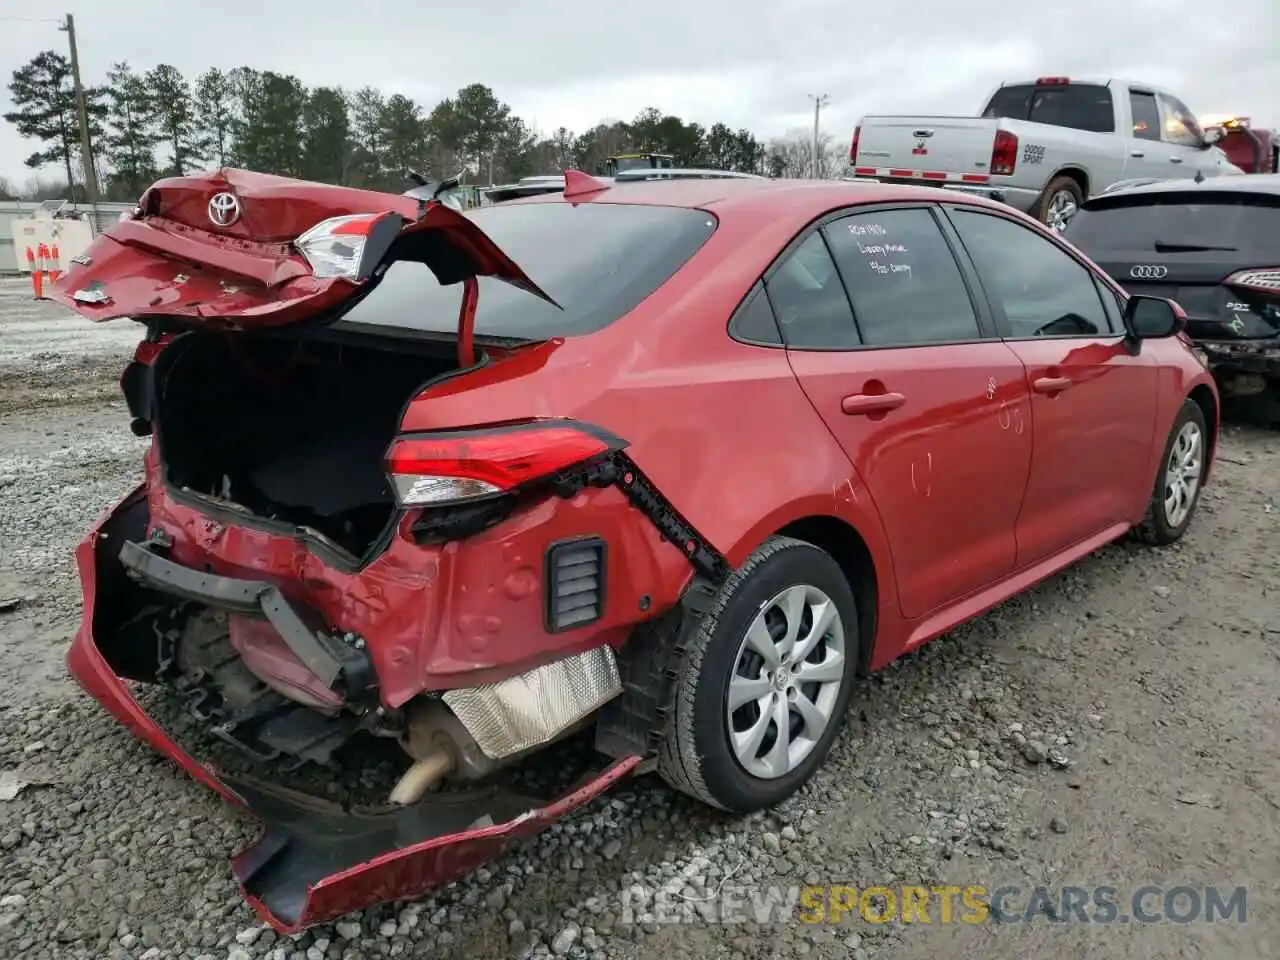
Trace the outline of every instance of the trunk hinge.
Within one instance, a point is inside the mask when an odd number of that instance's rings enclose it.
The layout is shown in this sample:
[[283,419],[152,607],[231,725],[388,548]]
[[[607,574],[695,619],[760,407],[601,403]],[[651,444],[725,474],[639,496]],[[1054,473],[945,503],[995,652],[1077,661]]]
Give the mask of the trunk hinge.
[[658,490],[654,485],[625,453],[616,452],[608,458],[593,464],[582,471],[560,479],[555,485],[560,496],[569,496],[586,486],[602,487],[615,486],[649,519],[664,539],[674,544],[684,554],[696,571],[713,584],[720,585],[729,576],[730,568],[724,556],[701,535]]

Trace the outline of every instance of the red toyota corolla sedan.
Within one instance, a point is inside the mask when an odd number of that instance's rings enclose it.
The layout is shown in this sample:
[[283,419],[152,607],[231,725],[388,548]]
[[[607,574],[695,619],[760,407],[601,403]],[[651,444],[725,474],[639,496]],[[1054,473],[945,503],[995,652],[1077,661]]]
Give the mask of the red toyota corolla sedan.
[[[607,185],[571,171],[565,192],[460,213],[442,203],[227,171],[160,182],[58,282],[53,297],[91,318],[131,317],[148,331],[121,380],[136,434],[152,436],[143,485],[107,513],[78,551],[85,615],[68,658],[72,673],[122,722],[201,781],[267,821],[263,839],[233,862],[246,896],[275,927],[290,931],[378,901],[416,896],[487,859],[636,770],[655,769],[677,788],[717,807],[743,812],[778,803],[814,774],[838,732],[855,680],[1130,531],[1158,546],[1183,536],[1210,468],[1218,430],[1218,394],[1185,338],[1175,303],[1127,295],[1076,250],[1011,208],[943,190],[844,182],[701,180]],[[376,808],[349,809],[263,779],[286,768],[369,757],[377,738],[402,745],[401,769]],[[494,786],[499,773],[569,735],[588,737],[605,760],[570,793],[550,800]],[[130,680],[166,686],[185,697],[212,742],[235,744],[260,776],[202,761],[141,707]]]

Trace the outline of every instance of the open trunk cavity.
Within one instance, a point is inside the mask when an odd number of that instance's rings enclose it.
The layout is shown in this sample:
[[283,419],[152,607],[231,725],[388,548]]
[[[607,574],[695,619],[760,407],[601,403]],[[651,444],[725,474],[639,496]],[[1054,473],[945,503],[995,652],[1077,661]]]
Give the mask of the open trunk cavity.
[[383,456],[397,431],[405,405],[424,383],[456,368],[452,344],[442,344],[438,355],[397,343],[371,346],[278,336],[192,332],[173,343],[157,371],[158,438],[166,476],[171,488],[219,500],[242,513],[315,532],[357,561],[375,548],[397,508],[384,469]]

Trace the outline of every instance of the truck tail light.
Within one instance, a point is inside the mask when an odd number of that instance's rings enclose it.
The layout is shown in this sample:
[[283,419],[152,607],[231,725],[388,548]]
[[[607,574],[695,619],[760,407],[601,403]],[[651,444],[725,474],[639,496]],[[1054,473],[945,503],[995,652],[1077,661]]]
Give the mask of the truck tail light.
[[1039,78],[1035,81],[1036,86],[1065,86],[1070,84],[1069,77],[1056,76],[1054,77],[1043,77]]
[[1226,278],[1224,285],[1232,287],[1275,297],[1280,297],[1280,267],[1274,268],[1256,268],[1239,271]]
[[990,175],[1012,175],[1016,167],[1019,143],[1016,135],[1006,130],[997,130],[994,139],[990,167]]
[[401,506],[434,507],[499,496],[540,481],[545,481],[623,448],[625,442],[597,428],[573,421],[540,421],[496,427],[403,436],[393,442],[386,456],[386,470],[397,501]]
[[860,133],[860,124],[855,126],[852,137],[849,156],[850,165],[856,165]]

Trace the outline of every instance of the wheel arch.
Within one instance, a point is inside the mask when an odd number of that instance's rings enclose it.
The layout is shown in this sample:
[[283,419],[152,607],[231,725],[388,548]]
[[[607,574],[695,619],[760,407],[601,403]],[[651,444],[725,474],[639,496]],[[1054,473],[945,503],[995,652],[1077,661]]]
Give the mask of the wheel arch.
[[1046,190],[1053,180],[1063,176],[1071,177],[1081,188],[1083,199],[1087,200],[1090,196],[1089,191],[1090,178],[1088,173],[1082,166],[1075,164],[1067,164],[1054,172],[1046,181]]
[[1205,459],[1205,470],[1202,479],[1206,479],[1216,456],[1220,430],[1220,413],[1218,397],[1208,384],[1202,382],[1192,388],[1187,397],[1198,405],[1203,415],[1208,433],[1208,448]]
[[871,662],[877,628],[880,585],[872,553],[866,541],[856,528],[841,518],[830,515],[810,515],[792,521],[772,533],[777,536],[786,536],[812,544],[830,555],[840,567],[851,587],[857,604],[859,648],[858,655],[859,675],[866,675]]

